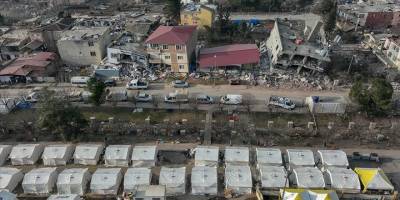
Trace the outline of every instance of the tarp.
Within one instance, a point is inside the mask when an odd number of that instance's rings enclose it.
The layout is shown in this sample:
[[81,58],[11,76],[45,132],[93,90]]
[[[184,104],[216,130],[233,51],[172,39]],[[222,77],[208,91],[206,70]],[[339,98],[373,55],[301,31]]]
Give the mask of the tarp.
[[308,166],[311,167],[315,165],[314,155],[312,151],[311,150],[299,149],[287,149],[288,163],[289,161],[290,168],[295,167],[297,166],[302,167]]
[[40,157],[43,151],[43,145],[41,144],[18,144],[12,148],[12,150],[10,154],[10,157],[12,165],[32,165],[36,163]]
[[80,200],[80,196],[76,194],[59,194],[55,195],[51,195],[47,200]]
[[225,169],[225,186],[227,189],[231,189],[235,194],[250,194],[252,191],[252,176],[251,171],[249,166],[248,166],[227,165]]
[[68,162],[72,157],[74,150],[74,146],[71,144],[53,144],[45,147],[42,156],[43,164],[47,166],[49,166],[66,165]]
[[132,157],[132,167],[151,167],[155,166],[156,162],[157,151],[156,146],[136,146],[133,148]]
[[0,199],[3,200],[17,200],[17,195],[6,190],[1,190],[0,188]]
[[282,159],[282,153],[280,149],[268,148],[256,148],[256,154],[257,162],[257,166],[260,167],[260,165],[277,165],[279,166],[283,164]]
[[217,195],[218,191],[217,179],[217,168],[215,167],[201,166],[196,166],[192,168],[191,178],[192,194],[195,195],[203,195],[207,194],[212,195]]
[[75,152],[73,157],[74,159],[74,163],[76,164],[89,165],[96,165],[98,162],[102,153],[104,146],[103,144],[80,144],[76,146]]
[[339,200],[339,198],[335,191],[331,190],[315,190],[295,189],[284,189],[286,190],[281,189],[280,192],[281,200]]
[[359,193],[361,189],[360,182],[358,176],[353,170],[345,168],[330,167],[330,168],[326,170],[325,175],[327,181],[333,190],[334,189],[340,191],[346,192],[346,193],[350,192],[355,193]]
[[343,167],[345,168],[349,166],[349,164],[346,153],[344,151],[340,150],[318,150],[317,152],[320,162],[324,168],[329,167]]
[[106,149],[104,157],[105,163],[106,166],[113,167],[117,166],[124,167],[128,167],[130,162],[131,153],[132,149],[131,145],[111,145],[106,148]]
[[101,195],[108,194],[117,195],[122,179],[122,175],[121,168],[101,168],[96,170],[92,177],[90,185],[90,189],[92,193],[99,194],[103,194]]
[[12,147],[11,145],[0,145],[0,166],[4,165],[4,164],[8,158],[11,151]]
[[355,170],[354,170],[358,175],[363,186],[363,192],[365,192],[368,190],[385,190],[392,191],[395,189],[394,188],[390,181],[381,168],[355,168]]
[[57,181],[57,185],[58,193],[61,194],[76,194],[83,195],[85,194],[87,190],[87,186],[91,178],[91,174],[89,173],[88,168],[73,168],[69,169],[66,169],[59,174]]
[[322,173],[318,168],[312,167],[301,167],[293,169],[293,179],[292,181],[296,184],[298,188],[303,188],[318,189],[325,188],[325,181]]
[[151,169],[147,168],[129,168],[126,172],[124,178],[124,191],[127,192],[134,192],[138,190],[142,190],[145,188],[142,186],[146,186],[150,185],[152,174]]
[[22,184],[22,188],[23,186],[24,193],[33,194],[48,194],[52,192],[56,182],[57,177],[57,173],[56,168],[38,168],[32,170],[26,174],[25,175]]
[[195,166],[218,166],[219,154],[219,147],[213,146],[198,146],[195,150]]
[[275,189],[287,187],[289,186],[289,180],[287,180],[287,173],[284,167],[282,166],[269,166],[261,165],[259,169],[260,171],[260,176],[261,184],[262,188],[269,189]]
[[225,162],[226,164],[235,165],[248,165],[249,161],[249,148],[247,147],[226,147],[225,150]]
[[167,196],[172,196],[180,194],[185,194],[186,188],[186,167],[176,168],[174,168],[162,167],[160,172],[159,183],[161,185],[165,185],[166,187],[166,192]]
[[5,189],[12,192],[18,185],[22,180],[24,176],[20,169],[14,168],[5,167],[1,167],[0,170],[0,190],[3,189]]

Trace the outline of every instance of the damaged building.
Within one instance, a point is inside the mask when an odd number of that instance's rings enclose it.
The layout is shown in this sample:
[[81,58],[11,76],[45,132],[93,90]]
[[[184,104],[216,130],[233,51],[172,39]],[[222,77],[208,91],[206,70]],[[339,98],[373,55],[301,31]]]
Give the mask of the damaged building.
[[292,21],[277,19],[276,18],[274,26],[266,43],[269,57],[271,70],[274,68],[280,68],[287,69],[291,67],[296,68],[298,73],[303,69],[307,69],[313,72],[323,72],[326,65],[330,60],[327,47],[323,45],[325,39],[322,29],[321,31],[322,23],[318,20],[312,28],[306,26],[304,21]]

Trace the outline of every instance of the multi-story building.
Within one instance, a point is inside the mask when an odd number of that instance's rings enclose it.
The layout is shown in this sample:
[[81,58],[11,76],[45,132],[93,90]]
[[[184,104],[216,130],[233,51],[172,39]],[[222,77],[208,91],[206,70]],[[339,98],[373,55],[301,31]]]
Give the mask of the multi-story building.
[[135,42],[133,35],[130,33],[124,33],[115,41],[107,48],[107,62],[115,65],[122,66],[127,66],[138,65],[147,66],[148,62],[148,57],[143,45]]
[[196,26],[160,26],[149,36],[145,42],[147,51],[150,55],[150,63],[154,64],[158,64],[165,65],[171,68],[171,71],[177,73],[188,73],[193,70],[190,65],[194,59],[197,40],[197,33]]
[[73,29],[63,32],[60,39],[57,42],[57,47],[61,58],[63,62],[69,65],[76,66],[81,66],[95,64],[100,64],[102,60],[105,56],[107,47],[111,42],[110,29],[107,27],[93,27],[89,28],[75,27]]
[[387,38],[383,46],[384,50],[385,51],[383,51],[386,56],[391,62],[391,66],[400,70],[400,38],[395,38],[391,37],[393,38]]
[[180,21],[181,25],[194,25],[200,28],[208,27],[212,27],[213,22],[215,17],[214,10],[204,5],[187,4],[181,12],[180,17]]

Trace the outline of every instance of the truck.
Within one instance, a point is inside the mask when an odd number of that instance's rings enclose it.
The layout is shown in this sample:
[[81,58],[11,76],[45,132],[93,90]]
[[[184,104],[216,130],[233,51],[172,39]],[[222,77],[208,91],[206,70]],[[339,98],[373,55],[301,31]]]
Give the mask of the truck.
[[129,89],[147,89],[149,84],[148,82],[139,80],[140,79],[134,79],[127,83],[126,88]]
[[164,102],[169,103],[188,103],[189,99],[189,96],[187,90],[176,90],[175,92],[171,93],[170,93],[164,97]]
[[280,107],[289,110],[293,110],[296,106],[294,102],[290,99],[288,97],[272,96],[271,96],[268,101],[268,105],[270,105]]

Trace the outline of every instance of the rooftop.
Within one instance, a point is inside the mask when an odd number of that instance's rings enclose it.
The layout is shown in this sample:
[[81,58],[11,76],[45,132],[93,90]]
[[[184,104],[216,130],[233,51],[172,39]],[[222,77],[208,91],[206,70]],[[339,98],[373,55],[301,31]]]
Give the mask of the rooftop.
[[145,42],[145,43],[154,44],[184,44],[188,43],[193,34],[196,30],[196,26],[160,26],[149,36]]
[[135,42],[135,39],[131,33],[125,33],[115,41],[108,47],[111,48],[129,51],[135,51],[141,53],[145,53],[145,48],[141,43]]
[[400,5],[396,4],[384,3],[376,3],[374,4],[362,2],[363,3],[357,3],[341,5],[340,4],[339,9],[350,10],[354,12],[364,13],[373,12],[395,12],[400,11]]
[[95,40],[106,33],[109,29],[108,27],[92,27],[88,28],[84,27],[74,27],[73,29],[62,32],[60,41],[61,40],[87,40],[91,39]]

